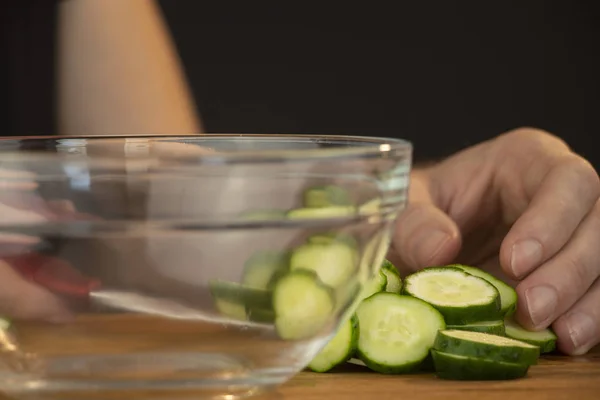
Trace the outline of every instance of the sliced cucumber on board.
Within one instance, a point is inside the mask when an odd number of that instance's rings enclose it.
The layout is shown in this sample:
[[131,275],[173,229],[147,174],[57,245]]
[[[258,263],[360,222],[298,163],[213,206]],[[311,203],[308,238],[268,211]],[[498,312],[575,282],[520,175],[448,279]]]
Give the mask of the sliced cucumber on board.
[[500,308],[503,316],[509,316],[513,314],[516,308],[517,300],[517,295],[516,290],[509,285],[490,274],[478,268],[459,264],[458,264],[448,266],[458,268],[470,274],[484,279],[496,287],[499,293],[501,306]]
[[447,328],[454,330],[463,330],[477,332],[485,333],[503,336],[505,335],[505,326],[503,320],[498,320],[494,321],[485,321],[473,323],[465,325],[448,325]]
[[431,350],[435,373],[440,379],[451,380],[479,381],[498,380],[507,380],[523,378],[527,375],[529,368],[528,364],[511,363],[492,361],[486,359],[476,358],[461,355],[444,353],[436,350]]
[[356,272],[358,255],[354,248],[342,242],[333,242],[326,244],[305,244],[299,247],[292,253],[290,261],[290,271],[305,270],[314,271],[323,283],[333,288],[338,288],[347,283],[352,276]]
[[331,289],[322,282],[314,271],[301,269],[291,272],[279,280],[274,289],[273,296],[273,303],[275,314],[275,326],[280,337],[285,340],[296,340],[307,339],[323,332],[324,328],[334,320],[335,303],[335,295]]
[[507,337],[525,342],[539,347],[541,353],[550,353],[556,349],[557,335],[550,329],[546,329],[539,331],[529,331],[519,325],[513,318],[510,317],[505,319],[505,333]]
[[312,360],[308,367],[315,372],[326,372],[331,370],[338,366],[343,364],[354,356],[356,349],[359,335],[358,318],[354,315],[342,324],[334,336],[320,352]]
[[500,315],[500,298],[498,290],[490,283],[484,279],[474,276],[456,268],[430,267],[407,276],[404,280],[403,293],[420,299],[430,304],[440,311],[449,325],[463,325],[475,322],[498,319]]
[[361,301],[375,294],[380,292],[385,291],[387,283],[387,277],[381,269],[374,277],[365,284],[362,291],[360,295],[360,299]]
[[408,296],[385,292],[380,292],[362,301],[356,311],[359,322],[359,336],[357,350],[358,357],[372,370],[382,373],[405,373],[419,370],[422,364],[426,359],[435,340],[436,332],[445,328],[445,323],[441,314],[433,307],[421,300]]
[[402,288],[402,280],[396,268],[392,263],[385,259],[382,264],[381,269],[382,273],[386,276],[386,284],[385,291],[393,293],[400,293]]
[[536,364],[540,354],[539,348],[530,344],[505,337],[478,332],[455,330],[444,330],[438,332],[434,342],[433,349],[441,352],[468,357],[479,358],[483,358],[489,361],[532,365]]

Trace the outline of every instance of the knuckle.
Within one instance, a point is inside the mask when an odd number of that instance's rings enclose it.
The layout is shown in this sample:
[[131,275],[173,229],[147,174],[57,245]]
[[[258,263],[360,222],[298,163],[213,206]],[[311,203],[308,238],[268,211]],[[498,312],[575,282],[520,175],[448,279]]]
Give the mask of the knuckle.
[[581,182],[582,186],[581,187],[596,197],[600,196],[600,178],[596,170],[588,160],[578,156],[574,156],[565,162],[564,166],[570,170],[576,182]]
[[569,147],[566,142],[557,136],[540,129],[528,127],[522,127],[508,132],[504,135],[508,141],[516,143],[525,151],[540,151],[544,150],[550,146],[554,147],[559,146],[565,150],[569,150]]
[[587,263],[580,257],[572,257],[570,258],[566,258],[563,262],[563,266],[565,273],[563,276],[559,277],[562,284],[562,295],[571,298],[578,298],[590,287],[597,277],[598,274],[595,268]]

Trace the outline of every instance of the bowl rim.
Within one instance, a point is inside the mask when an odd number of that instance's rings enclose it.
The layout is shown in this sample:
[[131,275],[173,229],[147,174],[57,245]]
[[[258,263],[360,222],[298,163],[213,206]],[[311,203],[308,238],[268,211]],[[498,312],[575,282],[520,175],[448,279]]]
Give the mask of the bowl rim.
[[[0,137],[0,154],[5,159],[10,156],[21,158],[21,154],[27,154],[27,161],[38,158],[56,157],[57,153],[44,153],[28,152],[18,148],[19,144],[40,141],[49,141],[76,147],[79,140],[84,147],[87,143],[110,143],[118,139],[140,146],[145,143],[149,146],[155,143],[176,142],[186,144],[196,142],[220,140],[288,141],[311,142],[317,145],[329,143],[334,144],[355,144],[354,146],[306,149],[261,149],[226,151],[210,151],[192,154],[153,154],[141,158],[171,160],[181,162],[192,161],[196,164],[224,164],[277,162],[364,158],[411,158],[414,145],[406,139],[372,136],[316,134],[222,133],[203,133],[201,134],[155,134],[131,135],[127,134],[109,135],[86,135],[68,136],[60,135],[20,136]],[[128,156],[98,155],[93,159],[108,160],[128,158]]]

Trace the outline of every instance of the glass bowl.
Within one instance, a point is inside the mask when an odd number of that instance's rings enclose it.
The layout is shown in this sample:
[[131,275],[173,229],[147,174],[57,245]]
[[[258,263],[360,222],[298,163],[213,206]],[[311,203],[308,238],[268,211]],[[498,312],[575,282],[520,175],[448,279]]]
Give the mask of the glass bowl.
[[0,314],[6,321],[0,335],[0,390],[14,397],[49,398],[119,397],[142,393],[146,397],[235,399],[273,389],[304,369],[357,307],[362,287],[373,277],[387,250],[394,224],[407,199],[412,147],[406,140],[341,136],[282,135],[216,135],[194,136],[70,137],[9,138],[0,141]]

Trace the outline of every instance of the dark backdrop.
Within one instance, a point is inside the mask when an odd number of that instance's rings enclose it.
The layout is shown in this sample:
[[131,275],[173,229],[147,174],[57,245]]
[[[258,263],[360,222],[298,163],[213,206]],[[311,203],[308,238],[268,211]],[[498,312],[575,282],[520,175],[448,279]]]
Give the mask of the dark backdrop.
[[448,1],[411,1],[389,2],[387,7],[360,2],[358,9],[346,4],[333,8],[328,1],[310,9],[265,10],[246,2],[235,3],[188,0],[160,0],[176,41],[207,129],[213,132],[296,132],[377,135],[408,138],[415,143],[417,159],[439,157],[512,128],[527,125],[549,130],[565,138],[573,148],[600,166],[600,151],[592,144],[600,127],[598,119],[599,100],[598,13],[593,1],[504,1],[500,2]]

